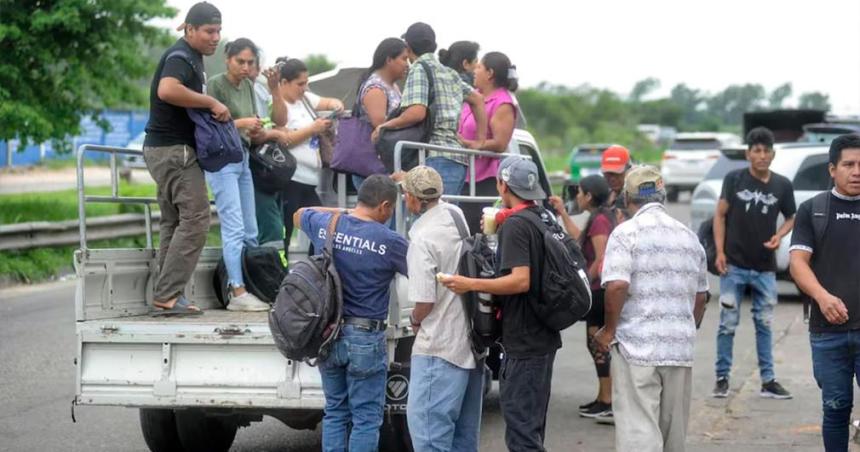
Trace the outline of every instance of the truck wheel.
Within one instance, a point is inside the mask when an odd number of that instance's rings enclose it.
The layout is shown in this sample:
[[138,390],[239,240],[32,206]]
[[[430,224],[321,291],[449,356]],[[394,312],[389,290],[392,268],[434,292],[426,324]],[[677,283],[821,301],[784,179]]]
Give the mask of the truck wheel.
[[234,441],[238,426],[228,418],[206,416],[202,410],[192,409],[185,409],[175,411],[177,431],[185,451],[190,452],[227,452]]
[[173,410],[167,409],[150,409],[140,408],[139,415],[142,433],[145,441],[151,452],[183,452],[183,448],[178,433]]
[[380,432],[379,448],[380,452],[412,452],[413,448],[407,424],[407,418],[405,414],[393,414],[385,413],[383,423]]

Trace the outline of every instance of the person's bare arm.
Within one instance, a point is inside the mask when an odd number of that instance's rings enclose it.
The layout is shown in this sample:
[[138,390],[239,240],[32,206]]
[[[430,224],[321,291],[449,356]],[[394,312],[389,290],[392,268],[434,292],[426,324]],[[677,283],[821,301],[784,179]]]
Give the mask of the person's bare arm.
[[211,110],[213,117],[220,121],[225,122],[230,120],[230,113],[226,106],[213,97],[204,94],[198,93],[184,86],[179,79],[172,77],[164,77],[159,82],[157,90],[158,97],[163,101],[172,105],[185,108],[205,108]]
[[322,111],[337,111],[339,112],[344,110],[344,105],[339,99],[323,97],[324,98],[320,98],[320,101],[315,110]]
[[472,90],[465,98],[465,102],[469,104],[474,115],[477,127],[477,135],[476,140],[482,142],[486,142],[487,132],[487,118],[483,96],[475,90]]
[[311,125],[295,130],[286,131],[286,139],[291,143],[297,144],[305,141],[316,135],[320,134],[330,127],[331,127],[332,121],[327,119],[317,118]]
[[435,304],[430,302],[416,302],[411,315],[411,322],[413,322],[413,332],[417,334],[420,324],[431,312]]
[[793,229],[795,221],[795,216],[792,216],[784,221],[784,222],[772,238],[763,244],[767,249],[774,250],[778,249],[780,245],[782,237],[784,237]]
[[813,299],[818,305],[821,312],[829,323],[836,325],[843,324],[849,320],[847,308],[842,300],[828,292],[819,282],[811,267],[811,261],[812,253],[804,250],[793,249],[790,253],[790,261],[789,268],[791,276],[801,291]]
[[628,296],[629,283],[622,280],[615,280],[607,283],[606,286],[604,303],[604,325],[595,335],[595,340],[599,349],[605,352],[609,351],[611,345],[614,340],[621,312]]
[[704,316],[706,307],[706,304],[708,300],[708,292],[698,292],[695,297],[694,311],[693,312],[697,330],[700,326]]
[[468,278],[458,275],[453,275],[443,278],[441,281],[447,288],[458,294],[462,294],[470,291],[481,292],[497,295],[511,295],[524,293],[528,291],[530,287],[530,270],[528,266],[522,266],[518,267],[514,267],[508,275],[492,279],[478,279]]
[[713,231],[716,250],[716,260],[715,265],[718,272],[725,275],[728,271],[727,266],[727,258],[725,252],[726,222],[726,217],[730,206],[726,200],[721,198],[718,202],[713,221]]
[[513,106],[509,104],[505,104],[498,108],[490,121],[489,128],[492,132],[493,138],[484,140],[485,141],[460,139],[464,146],[471,149],[477,149],[501,153],[507,151],[509,143],[512,138],[516,118]]
[[608,240],[608,235],[595,235],[590,238],[595,254],[595,259],[587,271],[589,279],[594,280],[600,276],[607,244]]
[[560,218],[565,229],[570,236],[575,240],[579,240],[581,232],[580,228],[579,228],[568,214],[564,205],[564,201],[559,196],[550,196],[549,201],[556,213]]
[[370,122],[374,128],[385,122],[387,113],[388,100],[382,89],[378,88],[370,88],[362,99],[362,104]]
[[276,127],[285,127],[287,123],[288,117],[287,105],[280,93],[279,76],[278,72],[276,68],[268,68],[264,74],[267,80],[267,86],[272,97],[272,111],[270,117]]

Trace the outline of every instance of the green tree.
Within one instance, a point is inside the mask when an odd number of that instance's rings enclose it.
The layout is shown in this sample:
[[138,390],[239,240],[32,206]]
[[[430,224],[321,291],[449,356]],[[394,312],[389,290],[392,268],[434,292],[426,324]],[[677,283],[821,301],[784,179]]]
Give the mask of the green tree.
[[799,99],[799,108],[810,109],[815,109],[828,111],[831,107],[829,95],[818,92],[808,92],[802,94]]
[[721,92],[708,99],[707,104],[709,112],[717,116],[726,124],[740,124],[745,112],[761,109],[765,104],[765,90],[760,84],[745,84],[743,85],[731,85]]
[[791,83],[787,82],[774,89],[769,95],[769,99],[768,100],[770,108],[775,109],[782,108],[785,100],[792,96],[793,89]]
[[177,11],[165,5],[165,0],[113,0],[109,2],[82,0],[48,0],[37,2],[12,2],[1,0],[0,5],[0,134],[0,140],[19,138],[23,144],[51,140],[59,141],[79,132],[80,118],[87,113],[96,118],[101,109],[108,107],[146,105],[146,92],[137,81],[150,74],[154,67],[153,61],[145,56],[148,48],[167,45],[170,40],[168,32],[151,24],[151,19],[173,17]]
[[661,83],[659,79],[652,77],[647,78],[636,82],[629,96],[631,101],[636,102],[640,102],[647,96],[660,87]]
[[336,64],[323,54],[310,54],[303,60],[308,68],[309,75],[313,75],[332,70],[336,67]]

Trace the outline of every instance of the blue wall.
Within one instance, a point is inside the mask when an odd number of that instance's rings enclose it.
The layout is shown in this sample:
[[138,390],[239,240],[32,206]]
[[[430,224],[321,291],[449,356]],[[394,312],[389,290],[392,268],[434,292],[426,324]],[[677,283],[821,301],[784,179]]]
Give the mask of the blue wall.
[[[71,138],[70,142],[74,145],[74,149],[83,144],[94,144],[124,147],[133,139],[144,130],[148,117],[148,111],[118,111],[108,110],[101,115],[111,126],[110,132],[105,133],[97,124],[88,117],[82,118],[81,124],[81,133],[77,136]],[[45,159],[71,158],[73,153],[58,154],[53,148],[49,141],[41,145],[30,145],[24,150],[18,153],[18,143],[14,142],[13,146],[16,151],[13,155],[13,166],[22,165],[31,165],[39,162],[42,146],[45,153]],[[0,167],[5,167],[7,163],[7,150],[10,143],[0,141]],[[107,158],[107,154],[91,154],[95,157]]]

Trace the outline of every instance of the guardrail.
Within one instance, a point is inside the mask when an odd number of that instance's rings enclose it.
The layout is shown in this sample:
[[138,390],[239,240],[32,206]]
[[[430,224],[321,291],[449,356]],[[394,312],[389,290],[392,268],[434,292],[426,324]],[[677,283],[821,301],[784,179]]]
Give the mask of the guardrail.
[[[66,246],[80,244],[80,238],[79,219],[55,222],[35,222],[0,225],[0,251],[19,250],[50,246]],[[88,240],[105,240],[146,235],[146,219],[144,214],[120,214],[110,216],[94,217],[87,220],[86,224]],[[152,229],[154,233],[159,231],[158,221],[160,217],[160,212],[153,212],[152,217]],[[214,211],[209,224],[218,224],[217,216]]]

